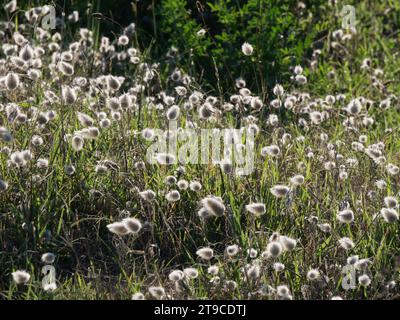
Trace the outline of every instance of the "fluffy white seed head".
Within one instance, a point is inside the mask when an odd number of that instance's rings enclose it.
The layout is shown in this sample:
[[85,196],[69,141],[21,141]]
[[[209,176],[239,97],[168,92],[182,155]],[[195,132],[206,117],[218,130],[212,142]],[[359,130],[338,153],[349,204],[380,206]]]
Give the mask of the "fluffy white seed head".
[[153,298],[157,299],[161,299],[165,297],[165,289],[163,287],[157,286],[152,286],[148,288],[148,291]]
[[166,115],[168,120],[176,120],[179,116],[180,112],[180,108],[176,105],[173,105],[167,110]]
[[41,261],[44,263],[48,264],[52,264],[55,260],[55,254],[48,252],[49,253],[44,253],[41,257]]
[[183,271],[186,277],[190,279],[194,279],[198,277],[199,274],[197,269],[193,268],[185,268]]
[[254,50],[252,45],[246,42],[245,41],[242,45],[242,51],[244,55],[248,56],[252,55]]
[[399,214],[397,210],[392,208],[382,208],[380,212],[380,213],[384,220],[388,223],[394,223],[398,221],[399,219]]
[[12,72],[10,74],[9,72],[5,78],[5,83],[7,90],[11,90],[10,91],[14,90],[18,87],[20,82],[19,80],[19,76],[16,74]]
[[167,201],[171,202],[175,202],[180,200],[180,195],[179,191],[175,190],[172,190],[166,194],[166,197]]
[[339,244],[343,249],[347,250],[351,250],[355,245],[353,241],[349,238],[348,237],[344,237],[338,240]]
[[237,245],[231,245],[226,247],[226,252],[229,257],[233,257],[237,255],[239,252],[239,246]]
[[221,200],[220,200],[217,198],[210,196],[211,197],[207,197],[202,200],[201,203],[206,210],[213,215],[217,216],[221,216],[223,215],[225,211],[225,207]]
[[286,236],[279,236],[279,241],[282,245],[284,250],[289,251],[290,251],[294,250],[297,244],[297,243],[296,239],[291,238]]
[[273,265],[273,268],[275,272],[281,272],[285,269],[285,265],[284,264],[279,262],[275,262]]
[[371,280],[369,276],[365,274],[362,275],[358,277],[358,281],[360,284],[361,285],[365,287],[369,286],[371,284]]
[[275,197],[280,198],[285,197],[288,193],[290,189],[288,186],[284,185],[276,185],[270,188],[270,191]]
[[246,205],[246,207],[245,207],[247,211],[255,215],[255,216],[259,216],[265,214],[266,211],[265,204],[261,203],[253,203]]
[[269,243],[268,244],[266,250],[267,256],[269,257],[276,258],[280,256],[283,251],[283,249],[281,243],[277,241],[273,241]]
[[133,233],[137,233],[141,230],[142,226],[141,222],[136,218],[124,218],[122,222],[129,231],[129,232]]
[[307,275],[307,279],[311,281],[312,281],[316,280],[320,278],[320,271],[319,273],[318,269],[312,269],[308,271]]
[[143,293],[139,292],[136,292],[138,293],[133,294],[131,299],[134,300],[145,300],[145,297]]
[[71,143],[72,147],[75,151],[79,151],[83,149],[84,143],[84,139],[79,135],[74,135],[71,140]]
[[386,207],[390,208],[394,208],[397,207],[398,203],[396,198],[394,197],[388,196],[384,198],[384,202],[386,206]]
[[109,230],[111,232],[120,236],[121,236],[125,235],[129,233],[129,231],[125,224],[122,222],[114,222],[116,223],[108,224],[107,227]]
[[197,250],[196,253],[201,259],[205,260],[209,260],[213,258],[214,254],[213,249],[212,249],[208,247],[204,247]]
[[301,185],[303,184],[305,179],[304,180],[304,176],[299,174],[300,175],[296,175],[290,178],[290,183],[293,185]]
[[169,275],[168,277],[170,281],[174,282],[179,281],[183,279],[185,275],[183,272],[184,271],[178,270],[173,270]]
[[12,275],[13,279],[16,284],[25,284],[29,281],[31,277],[30,274],[23,270],[18,270],[12,273]]
[[345,223],[350,223],[354,221],[354,215],[353,211],[349,209],[344,209],[346,210],[339,211],[338,215],[337,213],[337,218],[340,222]]
[[191,190],[196,192],[201,190],[202,186],[200,182],[196,181],[191,181],[189,185],[189,187]]

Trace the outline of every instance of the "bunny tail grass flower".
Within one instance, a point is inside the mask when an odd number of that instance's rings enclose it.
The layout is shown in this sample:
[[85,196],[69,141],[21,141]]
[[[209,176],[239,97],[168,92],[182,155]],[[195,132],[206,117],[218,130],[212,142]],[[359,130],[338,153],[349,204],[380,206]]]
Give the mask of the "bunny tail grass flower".
[[175,156],[171,154],[165,153],[158,153],[156,157],[157,162],[161,165],[166,165],[173,164],[175,161]]
[[140,292],[136,292],[138,293],[133,294],[131,298],[131,300],[145,300],[145,297],[143,293]]
[[219,217],[225,214],[225,207],[221,200],[218,199],[214,197],[210,196],[211,197],[207,197],[202,200],[201,199],[201,203],[208,212],[214,215]]
[[178,188],[181,190],[186,190],[189,186],[189,185],[188,181],[187,181],[183,179],[182,179],[178,181],[177,184]]
[[174,282],[179,281],[183,279],[185,275],[181,270],[173,270],[169,275],[168,277],[170,281]]
[[239,252],[239,246],[237,245],[231,245],[226,247],[226,252],[229,257],[233,257],[237,255]]
[[343,249],[347,250],[351,250],[355,245],[353,241],[349,238],[348,237],[344,237],[338,240],[339,244]]
[[173,105],[167,110],[166,115],[168,120],[176,120],[179,116],[180,112],[180,108],[176,105]]
[[89,127],[93,126],[94,122],[94,121],[90,116],[86,114],[81,112],[77,112],[77,115],[78,119],[82,126]]
[[141,222],[138,219],[134,218],[126,218],[122,220],[122,221],[124,225],[129,231],[129,232],[133,233],[137,233],[141,230],[142,226]]
[[248,278],[255,280],[257,280],[260,276],[261,273],[260,266],[256,264],[255,264],[248,268],[247,273]]
[[161,299],[165,297],[165,289],[163,287],[157,286],[152,286],[148,288],[148,293],[149,291],[150,295],[156,299]]
[[17,74],[10,72],[12,73],[7,74],[7,75],[5,78],[5,83],[7,90],[11,91],[16,89],[19,85],[20,81],[19,82],[19,77]]
[[242,45],[242,50],[243,54],[247,56],[251,56],[252,55],[254,50],[252,45],[246,42],[245,41]]
[[74,135],[71,140],[71,143],[73,150],[78,151],[82,150],[84,145],[84,139],[79,135]]
[[346,210],[339,211],[338,215],[337,213],[337,218],[340,222],[345,223],[350,223],[354,221],[354,215],[353,211],[349,209],[344,209]]
[[303,184],[305,179],[304,180],[304,176],[299,174],[300,175],[296,175],[290,178],[290,182],[291,184],[296,186],[301,185]]
[[390,208],[382,208],[380,212],[381,215],[387,223],[394,223],[399,220],[399,214],[396,209]]
[[384,202],[386,206],[386,207],[391,208],[396,208],[398,204],[397,199],[394,197],[388,196],[384,198]]
[[23,270],[18,270],[12,273],[12,275],[13,279],[16,284],[25,284],[29,281],[31,277],[30,274]]
[[189,267],[190,268],[185,268],[183,271],[186,277],[190,279],[194,279],[198,277],[199,274],[197,269]]
[[144,200],[146,201],[150,201],[154,200],[156,195],[154,191],[150,190],[144,190],[146,191],[139,192],[139,196]]
[[311,281],[318,280],[320,277],[320,272],[316,269],[312,269],[308,271],[307,275],[307,279]]
[[49,253],[44,253],[41,257],[41,261],[46,264],[50,264],[54,263],[55,259],[55,254],[48,252]]
[[265,214],[266,211],[265,204],[261,203],[252,203],[245,206],[245,207],[247,211],[255,215],[256,216],[260,216],[264,214]]
[[271,241],[273,242],[268,243],[266,250],[266,254],[268,258],[269,257],[276,258],[280,256],[283,251],[282,244],[276,241]]
[[287,285],[281,285],[277,287],[276,291],[278,295],[278,296],[282,297],[286,297],[290,296],[290,291]]
[[197,192],[201,190],[202,186],[200,182],[196,181],[191,181],[189,185],[190,190]]
[[129,233],[129,230],[123,222],[114,222],[116,223],[108,224],[107,227],[109,230],[111,232],[120,236],[121,236],[125,235]]
[[170,186],[175,184],[177,181],[176,177],[174,176],[167,176],[165,179],[165,183]]
[[69,105],[74,104],[77,98],[75,91],[75,90],[68,86],[64,86],[62,89],[62,98],[65,104]]
[[358,277],[358,281],[360,284],[361,285],[365,287],[369,286],[371,284],[371,280],[369,276],[365,274],[362,275]]
[[175,190],[172,190],[168,193],[167,193],[166,197],[167,201],[171,202],[175,202],[180,200],[180,195],[179,191]]
[[284,250],[289,251],[290,251],[294,250],[297,244],[297,242],[295,239],[285,236],[280,236],[278,240],[281,244]]
[[272,187],[271,186],[270,191],[275,197],[280,198],[284,197],[289,193],[290,189],[288,186],[284,185],[276,185]]
[[8,188],[8,183],[0,178],[0,192],[3,192],[7,190]]
[[208,267],[207,272],[210,274],[215,276],[216,275],[219,273],[219,267],[215,265],[211,265],[213,266]]
[[208,247],[204,247],[197,250],[196,253],[201,259],[206,260],[211,260],[213,258],[214,254],[213,249],[212,249]]
[[279,262],[275,262],[273,265],[273,268],[275,272],[281,272],[285,269],[285,265],[284,264]]

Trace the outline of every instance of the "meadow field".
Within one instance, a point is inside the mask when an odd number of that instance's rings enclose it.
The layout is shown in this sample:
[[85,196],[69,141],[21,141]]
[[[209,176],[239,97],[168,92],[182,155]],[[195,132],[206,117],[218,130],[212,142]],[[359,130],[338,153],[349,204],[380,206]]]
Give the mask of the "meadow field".
[[142,1],[52,1],[0,1],[0,300],[127,299],[297,300],[400,299],[400,221],[400,2],[396,0],[373,1],[297,0],[200,1],[180,0]]

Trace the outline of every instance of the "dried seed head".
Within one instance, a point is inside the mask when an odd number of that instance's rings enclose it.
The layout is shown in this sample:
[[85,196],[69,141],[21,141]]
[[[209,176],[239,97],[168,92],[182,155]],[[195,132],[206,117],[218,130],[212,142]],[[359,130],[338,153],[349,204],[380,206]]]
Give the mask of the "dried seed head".
[[221,216],[223,215],[225,211],[225,207],[223,203],[219,199],[209,196],[211,197],[207,197],[202,200],[201,203],[207,211],[213,215],[217,216]]
[[350,250],[350,249],[354,248],[355,244],[354,243],[351,239],[347,237],[344,237],[338,240],[339,244],[342,248],[346,250]]
[[254,50],[253,47],[253,46],[246,42],[245,41],[242,45],[242,51],[244,55],[248,56],[252,55]]
[[55,254],[48,252],[49,253],[44,253],[41,257],[41,261],[47,264],[52,264],[55,260]]
[[397,207],[398,203],[397,204],[397,199],[394,197],[389,196],[384,198],[384,202],[386,206],[386,207],[390,208],[394,208]]
[[266,211],[265,204],[261,203],[252,203],[250,204],[245,206],[246,210],[251,213],[255,215],[255,216],[259,216],[263,214],[265,214]]
[[134,218],[126,218],[121,222],[123,222],[126,228],[132,233],[137,233],[141,230],[142,226],[141,222],[138,219]]
[[167,201],[171,202],[175,202],[180,200],[180,195],[179,191],[175,190],[173,190],[168,193],[167,193],[166,197]]
[[266,251],[268,257],[276,258],[280,256],[283,250],[281,243],[277,241],[273,241],[269,243],[268,244],[266,250]]
[[278,198],[285,197],[289,192],[290,188],[288,186],[282,185],[275,185],[274,187],[270,188],[270,192],[276,197]]
[[192,191],[196,191],[196,192],[201,190],[202,187],[200,182],[196,181],[191,181],[189,185],[189,187]]
[[213,258],[214,253],[212,249],[208,247],[204,247],[197,250],[196,253],[201,259],[205,260],[209,260]]
[[399,220],[399,214],[396,209],[390,208],[382,208],[380,213],[386,222],[390,223],[394,223]]
[[180,108],[176,105],[173,105],[167,110],[166,115],[168,120],[176,120],[179,116],[180,112]]
[[165,289],[162,287],[152,286],[148,288],[148,290],[151,296],[152,296],[156,299],[160,299],[164,298],[166,294],[165,293]]
[[145,300],[145,297],[143,293],[139,292],[136,293],[132,295],[132,300]]
[[165,153],[159,153],[156,155],[156,159],[158,163],[162,165],[166,165],[173,164],[175,161],[175,156],[171,154]]
[[111,232],[120,236],[121,236],[125,235],[129,233],[129,231],[125,224],[122,222],[115,222],[111,224],[106,225],[110,232]]
[[239,246],[237,245],[231,245],[226,247],[226,252],[230,258],[231,257],[232,257],[238,254],[239,250]]
[[308,271],[307,275],[307,279],[311,281],[318,280],[320,277],[320,272],[316,269],[312,269]]
[[353,211],[349,209],[344,209],[346,210],[339,211],[338,215],[337,213],[337,218],[340,222],[345,223],[350,223],[354,221],[354,215]]
[[64,86],[62,90],[62,96],[64,103],[69,105],[75,103],[75,102],[77,98],[75,91],[75,90],[68,86]]
[[193,268],[185,268],[183,271],[186,277],[190,279],[194,279],[198,277],[199,274],[197,269]]
[[296,175],[290,178],[290,183],[293,185],[302,185],[304,183],[304,179],[305,180],[303,175]]
[[31,277],[30,274],[23,270],[18,270],[12,273],[12,275],[13,279],[16,284],[25,284],[29,281]]
[[7,75],[5,78],[5,83],[7,90],[9,90],[11,91],[16,89],[19,85],[19,76],[16,74],[12,72],[8,74]]
[[83,149],[84,143],[84,139],[79,135],[74,135],[71,140],[71,143],[72,147],[75,151],[79,151]]
[[173,270],[169,275],[168,277],[170,281],[174,282],[179,281],[183,279],[185,275],[181,270]]
[[371,280],[368,275],[364,274],[360,276],[359,276],[358,280],[360,284],[361,285],[365,287],[369,286],[371,284]]

